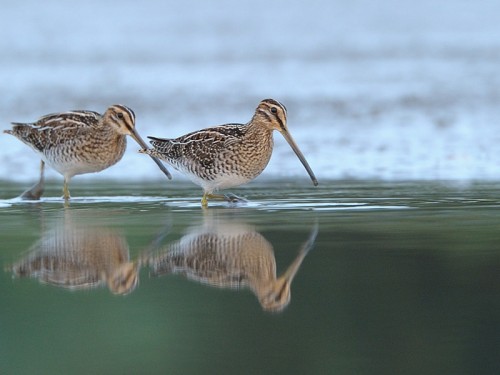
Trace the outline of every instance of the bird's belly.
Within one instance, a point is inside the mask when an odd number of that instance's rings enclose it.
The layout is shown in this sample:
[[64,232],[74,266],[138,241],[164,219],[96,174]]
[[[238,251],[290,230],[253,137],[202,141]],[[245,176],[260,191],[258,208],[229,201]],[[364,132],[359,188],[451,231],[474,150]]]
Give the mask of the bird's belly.
[[92,173],[99,172],[117,163],[121,159],[123,152],[116,154],[100,155],[97,153],[90,155],[77,155],[45,152],[42,155],[43,160],[52,168],[64,176],[69,177],[81,174]]
[[238,174],[226,174],[217,176],[213,176],[209,179],[204,179],[198,175],[187,172],[183,172],[190,178],[190,180],[194,183],[202,187],[206,191],[210,192],[234,187],[239,186],[245,184],[252,179]]
[[45,157],[44,160],[48,165],[61,174],[67,176],[73,176],[81,174],[92,173],[99,172],[108,167],[108,165],[102,165],[102,164],[85,161],[72,160],[67,162],[58,160],[51,160]]
[[261,150],[250,150],[253,152],[243,149],[236,149],[231,152],[222,152],[210,158],[200,159],[187,158],[167,159],[167,161],[176,169],[187,176],[192,182],[202,187],[207,192],[212,192],[217,190],[230,188],[245,184],[252,180],[261,174],[270,159],[272,148]]

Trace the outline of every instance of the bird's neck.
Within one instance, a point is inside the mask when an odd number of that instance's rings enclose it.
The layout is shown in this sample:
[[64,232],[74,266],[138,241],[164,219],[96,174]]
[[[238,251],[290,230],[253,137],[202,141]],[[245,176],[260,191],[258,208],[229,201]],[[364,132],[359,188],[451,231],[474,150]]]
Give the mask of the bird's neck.
[[110,124],[106,123],[105,118],[102,118],[98,123],[96,127],[99,129],[99,133],[102,137],[116,139],[121,138],[126,136],[122,134],[121,134],[112,126]]
[[273,149],[274,144],[273,135],[273,131],[268,128],[264,123],[252,122],[247,125],[245,137],[246,139],[246,147],[250,149],[252,157],[260,161],[252,164],[253,172],[255,176],[259,175],[269,162]]
[[253,138],[270,140],[272,143],[273,135],[273,131],[267,127],[262,122],[255,118],[247,124],[246,129],[246,136],[249,137]]

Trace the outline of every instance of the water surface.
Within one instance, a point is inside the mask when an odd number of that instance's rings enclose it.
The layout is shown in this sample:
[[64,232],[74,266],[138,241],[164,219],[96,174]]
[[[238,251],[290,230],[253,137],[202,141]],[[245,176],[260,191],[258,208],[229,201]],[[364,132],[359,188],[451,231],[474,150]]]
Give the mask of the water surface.
[[[499,214],[498,183],[457,184],[430,182],[323,182],[317,189],[295,181],[261,181],[233,191],[249,200],[245,205],[212,204],[207,211],[199,207],[200,189],[184,183],[132,184],[87,184],[74,182],[72,203],[66,209],[59,197],[61,184],[51,184],[42,202],[23,202],[13,199],[25,186],[3,183],[0,200],[0,258],[3,268],[0,284],[0,368],[3,373],[75,373],[141,373],[354,374],[419,373],[488,374],[498,373],[500,286]],[[278,293],[272,305],[265,298],[295,262],[296,272],[287,295]]]

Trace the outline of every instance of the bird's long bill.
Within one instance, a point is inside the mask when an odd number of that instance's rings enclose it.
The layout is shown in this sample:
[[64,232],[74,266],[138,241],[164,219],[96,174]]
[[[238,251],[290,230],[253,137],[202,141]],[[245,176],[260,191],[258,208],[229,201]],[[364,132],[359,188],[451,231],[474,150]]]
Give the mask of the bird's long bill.
[[[167,177],[168,179],[172,179],[172,177],[170,173],[160,160],[153,156],[149,155]],[[139,135],[134,128],[131,134],[131,135],[138,144],[144,149],[149,149],[149,148],[144,141]]]
[[285,139],[291,147],[303,165],[307,171],[315,187],[319,184],[313,172],[301,151],[300,150],[292,137],[288,131],[282,129],[281,133]]
[[290,285],[304,259],[309,252],[314,246],[317,236],[319,229],[317,222],[313,228],[307,241],[302,245],[298,255],[297,256],[280,278],[286,279],[290,283]]

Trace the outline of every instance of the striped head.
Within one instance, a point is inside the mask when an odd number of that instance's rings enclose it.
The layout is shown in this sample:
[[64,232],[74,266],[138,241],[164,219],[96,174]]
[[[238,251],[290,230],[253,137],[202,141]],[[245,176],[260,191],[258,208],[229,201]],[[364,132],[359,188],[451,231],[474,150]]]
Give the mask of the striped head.
[[131,292],[135,289],[138,284],[138,265],[134,262],[126,262],[128,263],[121,264],[115,269],[112,272],[107,281],[108,286],[111,292],[115,294],[125,295]]
[[271,285],[269,289],[264,291],[262,295],[258,296],[260,305],[265,311],[277,313],[282,311],[289,305],[291,298],[291,280],[284,278],[279,278],[276,282]]
[[[118,133],[124,135],[129,135],[140,145],[142,149],[148,149],[148,147],[135,128],[135,114],[133,110],[123,105],[116,104],[109,107],[103,115],[103,122],[110,125]],[[168,179],[172,178],[170,173],[161,162],[156,157],[150,156],[158,166],[162,172],[166,175]]]
[[251,120],[258,121],[262,123],[271,130],[284,131],[288,131],[286,126],[287,116],[287,111],[285,106],[279,102],[273,99],[265,99],[260,102],[255,112],[254,118]]
[[311,168],[289,132],[287,126],[287,111],[285,106],[279,102],[273,99],[265,99],[260,102],[251,121],[252,122],[257,122],[265,126],[271,130],[276,130],[280,132],[293,150],[307,171],[314,185],[317,186],[318,182]]
[[116,104],[109,107],[106,111],[103,116],[103,121],[111,126],[114,130],[120,134],[127,135],[133,135],[135,132],[135,114],[132,109],[131,109],[123,105]]

